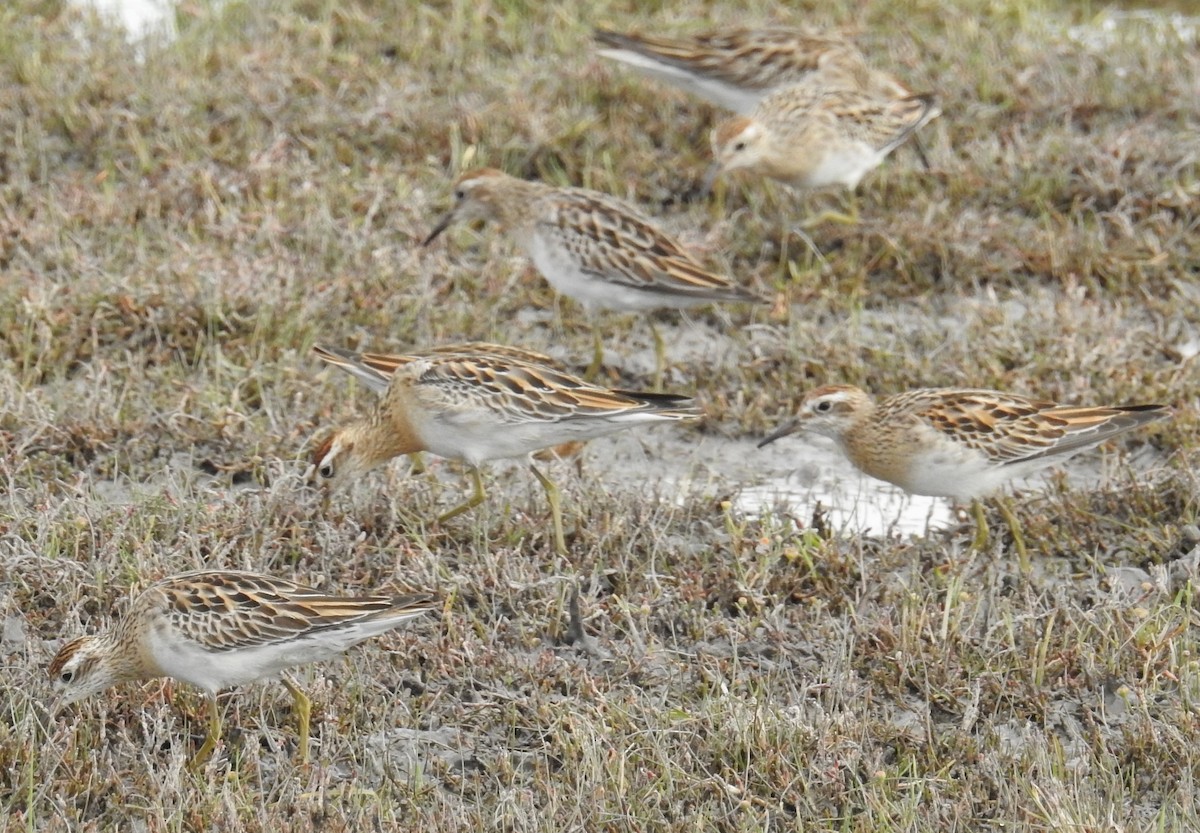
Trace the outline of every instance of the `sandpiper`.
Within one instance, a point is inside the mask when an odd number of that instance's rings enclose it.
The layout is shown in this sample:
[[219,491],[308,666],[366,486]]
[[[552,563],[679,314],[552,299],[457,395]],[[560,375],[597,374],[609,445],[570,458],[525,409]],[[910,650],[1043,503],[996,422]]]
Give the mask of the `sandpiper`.
[[[1066,406],[986,389],[928,388],[899,393],[877,401],[854,385],[828,385],[811,390],[802,398],[796,417],[760,442],[759,448],[799,430],[831,437],[855,466],[869,475],[892,483],[913,494],[949,497],[962,502],[973,501],[980,530],[975,546],[982,548],[986,543],[987,530],[977,498],[998,490],[1005,482],[1054,464],[1110,438],[1171,415],[1168,407],[1155,404],[1118,406]],[[1024,542],[1014,525],[1014,542],[1025,561]]]
[[745,115],[751,113],[765,95],[782,87],[818,78],[827,83],[863,90],[880,97],[904,97],[912,92],[890,75],[870,67],[862,52],[846,37],[807,29],[779,27],[771,28],[737,28],[704,32],[688,37],[664,37],[595,29],[594,38],[605,47],[598,53],[699,96],[720,107]]
[[[589,313],[598,310],[642,312],[660,308],[684,309],[714,302],[762,302],[766,299],[707,269],[690,253],[637,210],[614,197],[582,188],[562,188],[516,178],[494,169],[477,169],[464,173],[454,182],[454,205],[423,241],[427,246],[454,222],[475,219],[492,220],[511,233],[549,283],[558,291],[580,302]],[[664,367],[664,346],[653,326],[657,358],[656,389]],[[601,332],[596,327],[593,369],[602,362]]]
[[[682,395],[614,390],[591,384],[557,368],[513,355],[426,352],[398,357],[315,347],[316,355],[379,388],[380,368],[387,369],[386,391],[372,413],[334,431],[317,446],[309,474],[333,485],[348,482],[397,455],[423,451],[470,464],[474,487],[473,497],[438,517],[443,522],[476,506],[485,499],[479,466],[487,460],[530,455],[537,450],[598,437],[640,424],[696,419],[701,413]],[[552,514],[556,551],[566,554],[558,489],[531,461],[530,469],[546,491]]]
[[[222,689],[278,676],[289,667],[325,660],[439,606],[432,595],[379,595],[348,597],[328,594],[288,580],[246,572],[198,571],[174,576],[152,585],[135,599],[121,620],[107,633],[77,637],[62,646],[48,668],[57,693],[51,713],[118,683],[166,676],[200,687],[209,701],[210,715],[207,737],[191,764],[200,767],[212,753],[220,738],[221,722],[215,694]],[[293,698],[299,719],[299,759],[307,761],[311,701],[291,679],[280,677]]]
[[[804,189],[838,185],[854,190],[865,175],[879,165],[887,155],[940,112],[932,95],[915,95],[899,98],[883,98],[858,90],[815,83],[802,83],[780,89],[763,99],[751,115],[735,117],[719,124],[712,133],[714,162],[705,181],[708,188],[719,174],[743,169]],[[830,214],[823,216],[854,223],[853,216]]]

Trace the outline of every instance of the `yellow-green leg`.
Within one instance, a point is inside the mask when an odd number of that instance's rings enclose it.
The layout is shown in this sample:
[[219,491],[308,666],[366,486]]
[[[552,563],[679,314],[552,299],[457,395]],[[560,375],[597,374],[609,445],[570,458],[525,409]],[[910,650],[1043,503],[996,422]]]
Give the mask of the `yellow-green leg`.
[[849,196],[850,208],[849,213],[830,210],[823,211],[814,216],[806,218],[801,224],[802,229],[812,228],[824,222],[834,222],[847,225],[859,225],[859,214],[857,200],[852,192]]
[[989,530],[983,506],[981,502],[977,500],[972,500],[972,511],[976,524],[976,533],[971,547],[975,551],[982,552],[986,550],[989,540]]
[[410,462],[410,473],[413,475],[422,475],[426,470],[426,466],[421,452],[415,452],[408,455]]
[[557,553],[564,556],[568,554],[565,542],[561,511],[561,499],[558,487],[535,466],[531,464],[530,469],[541,484],[546,494],[551,511],[554,532],[555,546]]
[[312,708],[311,699],[294,683],[284,675],[282,681],[292,695],[299,725],[298,757],[301,763],[308,763],[309,757],[308,753],[309,749],[310,727]]
[[593,356],[591,362],[585,371],[585,378],[589,380],[594,380],[598,375],[603,365],[604,358],[603,337],[600,326],[593,320]]
[[648,320],[650,330],[654,344],[655,352],[655,371],[653,379],[653,386],[652,390],[655,392],[662,392],[663,388],[664,371],[666,366],[665,345],[661,334],[652,320]]
[[1017,552],[1021,572],[1026,575],[1030,572],[1031,566],[1027,549],[1023,536],[1021,525],[1013,512],[1009,501],[1005,498],[1001,498],[998,502],[999,511],[1008,525],[1013,538],[1013,545]]
[[209,714],[208,731],[204,742],[190,762],[189,767],[193,770],[198,770],[208,761],[215,749],[221,735],[221,721],[218,703],[215,695],[205,695],[209,705]]
[[464,513],[480,505],[486,499],[480,470],[476,467],[472,467],[473,495],[461,504],[444,513],[437,518],[438,523],[444,522]]

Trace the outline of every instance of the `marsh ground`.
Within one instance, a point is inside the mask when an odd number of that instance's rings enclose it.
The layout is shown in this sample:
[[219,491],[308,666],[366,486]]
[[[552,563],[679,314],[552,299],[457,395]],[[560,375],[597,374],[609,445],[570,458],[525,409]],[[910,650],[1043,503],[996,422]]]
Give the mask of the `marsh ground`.
[[[1198,830],[1200,668],[1196,614],[1200,353],[1200,65],[1196,28],[1187,19],[1116,17],[1095,7],[1018,2],[803,3],[791,20],[853,31],[882,67],[941,96],[945,115],[923,133],[932,171],[902,150],[859,188],[860,225],[813,228],[823,263],[780,226],[842,199],[730,180],[713,201],[689,201],[706,167],[713,109],[593,57],[589,25],[670,30],[771,19],[776,5],[479,2],[401,3],[301,0],[181,4],[174,38],[131,47],[120,30],[55,0],[14,0],[0,9],[0,745],[0,829],[48,830],[1129,830]],[[580,459],[551,467],[567,494],[572,558],[554,557],[541,493],[519,465],[494,467],[486,505],[441,527],[430,519],[467,487],[451,463],[411,477],[401,461],[335,500],[327,513],[299,481],[312,438],[370,403],[371,395],[310,357],[313,342],[394,350],[467,338],[519,343],[585,366],[592,336],[577,307],[558,300],[500,235],[461,228],[427,251],[417,245],[448,202],[448,177],[474,164],[617,193],[641,203],[721,268],[774,297],[773,305],[660,317],[672,344],[671,388],[697,392],[706,420],[593,443]],[[1021,577],[1002,533],[989,554],[968,553],[969,532],[947,512],[927,535],[824,520],[812,494],[776,500],[779,483],[847,482],[852,470],[796,441],[751,451],[808,387],[837,380],[885,392],[927,384],[988,386],[1077,402],[1165,401],[1177,417],[1044,480],[1013,503],[1034,551],[1032,574]],[[142,583],[201,566],[249,569],[297,577],[329,588],[431,588],[445,594],[445,611],[301,675],[317,704],[312,766],[293,765],[294,723],[283,688],[260,684],[229,697],[224,750],[199,776],[182,768],[203,729],[198,698],[154,684],[121,687],[44,727],[45,665],[62,637],[105,626]],[[612,323],[611,372],[625,386],[647,383],[649,331],[642,323]]]

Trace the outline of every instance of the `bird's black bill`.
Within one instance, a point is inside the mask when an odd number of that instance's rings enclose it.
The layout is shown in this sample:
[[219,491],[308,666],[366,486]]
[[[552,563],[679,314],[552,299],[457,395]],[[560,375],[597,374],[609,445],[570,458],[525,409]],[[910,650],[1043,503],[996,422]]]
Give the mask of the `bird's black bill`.
[[454,217],[453,212],[449,212],[439,222],[425,239],[422,243],[423,247],[427,246],[448,228]]
[[785,424],[762,440],[757,444],[756,448],[761,448],[783,437],[794,433],[798,427],[796,420]]

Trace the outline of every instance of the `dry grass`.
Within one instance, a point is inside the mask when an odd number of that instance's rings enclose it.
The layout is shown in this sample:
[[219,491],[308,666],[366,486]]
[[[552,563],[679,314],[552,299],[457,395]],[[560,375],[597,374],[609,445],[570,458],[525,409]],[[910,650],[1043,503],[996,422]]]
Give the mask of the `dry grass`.
[[[792,238],[781,252],[780,216],[841,198],[797,195],[734,179],[714,203],[687,201],[707,166],[711,109],[593,57],[589,24],[648,29],[771,18],[776,6],[572,4],[547,8],[514,0],[397,4],[333,0],[183,4],[177,41],[134,50],[100,22],[45,0],[15,0],[0,9],[0,645],[0,828],[15,830],[1089,830],[1198,829],[1200,650],[1197,642],[1200,278],[1197,41],[1152,38],[1141,24],[1101,49],[1066,35],[1095,13],[1025,2],[806,3],[795,17],[856,32],[885,68],[941,94],[946,115],[926,133],[935,169],[923,173],[905,151],[865,181],[857,198],[862,225],[815,229],[827,266]],[[1178,418],[1128,442],[1156,460],[1151,478],[1117,474],[1098,492],[1056,485],[1015,502],[1035,554],[1033,576],[1021,578],[1010,556],[968,556],[969,529],[906,540],[830,536],[782,514],[747,520],[726,509],[737,482],[654,486],[652,459],[624,477],[594,449],[578,476],[560,466],[576,554],[555,560],[538,488],[517,468],[496,467],[485,507],[440,527],[432,509],[465,489],[450,466],[410,479],[399,464],[322,511],[297,480],[311,436],[370,401],[309,357],[314,341],[389,349],[466,338],[509,341],[586,364],[591,335],[576,307],[557,300],[499,234],[459,230],[426,252],[416,245],[448,202],[447,176],[480,162],[556,182],[582,184],[637,199],[738,278],[779,296],[773,311],[737,308],[700,314],[671,333],[722,332],[723,354],[680,353],[672,386],[697,392],[710,418],[682,438],[718,436],[747,447],[812,384],[845,380],[886,392],[923,384],[977,384],[1080,401],[1164,400]],[[317,707],[312,767],[293,766],[295,726],[281,687],[253,686],[230,698],[224,749],[199,778],[182,768],[203,730],[199,698],[155,684],[122,687],[46,727],[44,667],[61,637],[106,626],[134,585],[200,566],[258,569],[337,588],[430,588],[447,596],[446,611],[305,673]],[[648,330],[619,328],[614,363],[625,384],[643,384]],[[584,639],[573,638],[569,603],[578,587]]]

